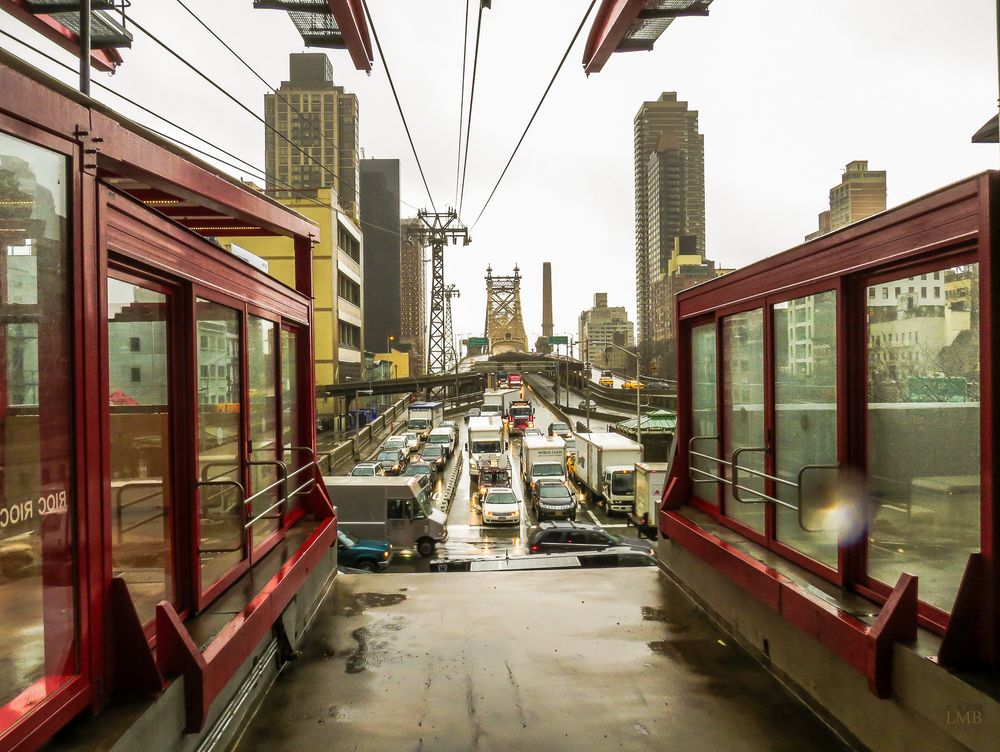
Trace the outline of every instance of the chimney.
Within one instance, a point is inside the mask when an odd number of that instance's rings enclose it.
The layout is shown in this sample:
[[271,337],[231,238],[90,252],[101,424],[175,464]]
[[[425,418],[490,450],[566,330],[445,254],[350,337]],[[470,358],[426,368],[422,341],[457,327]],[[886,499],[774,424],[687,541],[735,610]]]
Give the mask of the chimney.
[[542,336],[550,338],[553,334],[552,297],[551,262],[543,262],[542,321]]

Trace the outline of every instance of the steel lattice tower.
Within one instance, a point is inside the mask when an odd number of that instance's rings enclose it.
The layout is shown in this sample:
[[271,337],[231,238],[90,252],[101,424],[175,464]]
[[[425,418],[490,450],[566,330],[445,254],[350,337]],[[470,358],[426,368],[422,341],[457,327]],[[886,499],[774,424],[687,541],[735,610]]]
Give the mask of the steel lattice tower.
[[492,276],[492,268],[488,266],[486,278],[487,288],[487,307],[485,336],[489,339],[490,349],[493,354],[508,352],[528,352],[528,345],[522,317],[520,297],[520,283],[521,277],[518,266],[514,266],[514,274],[510,276]]
[[445,361],[445,369],[450,371],[456,366],[458,361],[453,332],[451,299],[460,297],[460,292],[456,285],[450,284],[444,290],[445,310],[444,317]]
[[421,225],[413,230],[413,235],[419,238],[423,246],[431,245],[432,251],[432,282],[430,300],[430,320],[428,336],[427,374],[442,373],[448,370],[448,354],[451,328],[448,315],[446,333],[446,307],[446,295],[444,281],[444,249],[449,239],[456,245],[460,237],[464,245],[468,245],[470,241],[467,228],[459,222],[457,213],[452,207],[444,212],[429,212],[425,210],[419,210],[417,216]]

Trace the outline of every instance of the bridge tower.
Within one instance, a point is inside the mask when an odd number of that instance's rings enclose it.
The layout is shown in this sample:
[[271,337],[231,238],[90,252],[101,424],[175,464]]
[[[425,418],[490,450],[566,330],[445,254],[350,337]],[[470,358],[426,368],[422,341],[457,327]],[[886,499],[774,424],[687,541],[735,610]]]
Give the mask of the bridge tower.
[[491,355],[509,352],[528,352],[528,344],[523,322],[520,298],[520,270],[515,264],[513,276],[493,276],[491,267],[487,267],[486,283],[487,287],[487,306],[485,336],[489,339]]
[[452,284],[444,287],[444,298],[445,302],[444,321],[445,361],[445,370],[450,371],[456,367],[458,359],[453,332],[453,325],[451,299],[460,297],[460,292],[456,285]]

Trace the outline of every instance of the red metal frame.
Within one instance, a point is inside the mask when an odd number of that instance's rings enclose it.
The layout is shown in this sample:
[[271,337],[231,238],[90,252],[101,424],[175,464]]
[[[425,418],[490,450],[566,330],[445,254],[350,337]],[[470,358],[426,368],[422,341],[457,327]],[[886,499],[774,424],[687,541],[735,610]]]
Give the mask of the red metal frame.
[[[837,290],[837,334],[838,458],[845,467],[863,472],[866,465],[866,286],[974,261],[980,264],[980,339],[981,533],[982,552],[975,567],[970,565],[959,594],[961,604],[979,603],[980,615],[974,635],[977,661],[995,666],[1000,650],[1000,563],[997,559],[998,533],[992,483],[998,455],[994,450],[993,390],[999,381],[991,362],[996,343],[992,296],[999,283],[991,265],[993,223],[1000,219],[1000,209],[993,193],[1000,182],[996,173],[985,173],[951,185],[895,209],[681,293],[677,299],[679,375],[679,451],[660,523],[664,535],[678,528],[668,513],[685,502],[758,543],[761,536],[728,518],[722,510],[698,498],[688,478],[687,442],[691,433],[691,331],[697,326],[716,321],[718,415],[723,414],[721,319],[728,314],[763,306],[765,310],[765,348],[769,417],[774,409],[774,362],[771,305],[825,290]],[[916,590],[915,580],[891,586],[868,578],[865,567],[867,540],[839,541],[837,570],[813,560],[769,535],[765,544],[780,556],[842,587],[848,587],[888,607],[907,603]],[[951,645],[962,641],[950,633],[949,615],[913,598],[915,612],[921,625],[938,632],[949,631]],[[716,556],[712,546],[699,544],[697,553],[707,558]],[[969,619],[962,618],[960,628],[969,630]],[[906,597],[892,595],[904,586]],[[741,582],[752,591],[758,586]]]
[[330,10],[336,21],[356,69],[370,73],[372,69],[373,53],[369,31],[361,0],[327,0]]
[[[5,11],[61,47],[80,58],[79,38],[77,34],[64,26],[47,14],[33,14],[27,8],[23,0],[0,0],[0,10]],[[91,63],[94,68],[101,71],[114,73],[117,67],[124,62],[120,52],[116,49],[100,50],[91,51]]]
[[583,66],[587,75],[601,71],[643,9],[647,4],[647,0],[603,0],[596,14],[589,33],[583,56]]
[[[143,641],[134,610],[127,607],[127,588],[114,591],[107,564],[110,550],[106,454],[110,435],[107,420],[106,282],[109,271],[174,286],[174,310],[181,314],[173,342],[174,386],[190,395],[194,384],[191,319],[195,289],[209,290],[214,298],[234,291],[245,314],[249,301],[302,333],[299,350],[302,441],[315,448],[314,372],[308,365],[312,353],[311,244],[319,234],[314,224],[163,142],[0,49],[0,131],[68,157],[71,328],[64,335],[71,339],[72,365],[72,490],[75,506],[73,531],[75,563],[77,675],[52,677],[35,685],[28,708],[25,694],[0,710],[0,748],[19,750],[36,749],[86,706],[99,711],[114,688],[127,688],[121,677],[120,658],[108,650],[109,641],[125,634],[129,648],[144,662]],[[271,279],[175,222],[104,183],[126,177],[223,215],[234,225],[252,224],[261,232],[293,237],[296,256],[296,290]],[[313,566],[335,527],[332,506],[320,485],[302,505],[320,521],[312,537],[276,577],[267,609],[258,612],[249,629],[237,623],[226,635],[228,657],[243,654],[282,601],[287,602]],[[185,558],[177,558],[176,577],[181,617],[201,604],[193,599],[195,573]],[[193,445],[197,426],[177,400],[177,441]],[[177,457],[174,488],[189,487],[194,475],[185,458]],[[186,494],[176,495],[177,516],[192,519],[193,506]],[[177,549],[191,551],[193,531],[177,530]],[[217,664],[215,679],[222,682],[235,666],[229,658]],[[290,515],[285,529],[303,514]]]

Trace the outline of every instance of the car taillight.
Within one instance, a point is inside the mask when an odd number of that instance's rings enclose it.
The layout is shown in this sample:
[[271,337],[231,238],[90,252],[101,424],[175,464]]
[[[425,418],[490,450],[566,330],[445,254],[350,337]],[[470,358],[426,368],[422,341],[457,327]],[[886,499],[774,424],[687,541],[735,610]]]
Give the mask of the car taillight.
[[533,552],[534,552],[538,551],[540,547],[537,545],[532,545],[530,550]]

